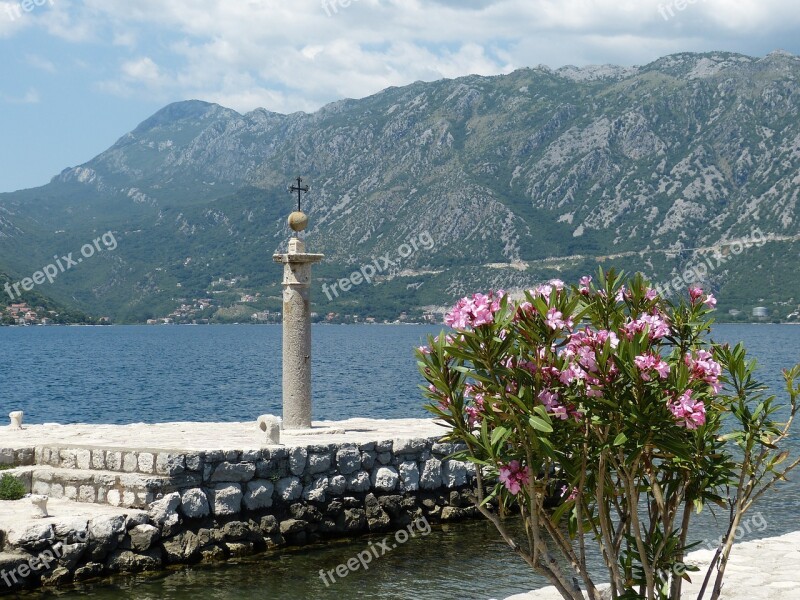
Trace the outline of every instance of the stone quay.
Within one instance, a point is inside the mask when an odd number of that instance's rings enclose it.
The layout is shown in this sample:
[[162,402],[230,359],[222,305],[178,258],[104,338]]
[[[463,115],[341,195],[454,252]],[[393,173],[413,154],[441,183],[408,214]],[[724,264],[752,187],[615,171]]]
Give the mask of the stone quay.
[[397,530],[423,517],[433,524],[477,517],[472,501],[475,481],[474,465],[449,458],[459,447],[439,441],[444,429],[431,420],[415,419],[391,420],[354,419],[338,422],[315,422],[310,430],[281,432],[282,445],[270,444],[256,423],[174,423],[122,425],[25,425],[23,429],[0,427],[0,465],[7,467],[0,475],[10,475],[22,482],[31,496],[15,501],[0,501],[0,594],[24,588],[63,584],[116,573],[163,569],[166,565],[221,560],[289,546],[298,546],[334,538]]

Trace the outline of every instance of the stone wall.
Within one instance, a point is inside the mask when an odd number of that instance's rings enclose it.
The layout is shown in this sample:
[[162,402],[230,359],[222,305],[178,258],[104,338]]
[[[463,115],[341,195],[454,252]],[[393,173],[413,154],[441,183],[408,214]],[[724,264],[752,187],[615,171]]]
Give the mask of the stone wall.
[[[477,516],[471,505],[474,466],[447,458],[457,447],[428,438],[352,444],[311,445],[291,448],[275,447],[252,451],[215,451],[194,453],[132,452],[109,449],[35,448],[35,465],[21,470],[20,478],[30,476],[31,491],[82,501],[130,507],[128,513],[89,519],[46,520],[0,537],[0,571],[20,573],[19,565],[28,565],[29,574],[9,587],[0,579],[0,594],[16,587],[69,582],[108,573],[158,569],[169,564],[225,559],[288,545],[301,545],[329,538],[398,529],[423,516],[432,524]],[[29,562],[48,550],[57,558],[45,568],[33,569]],[[140,491],[144,481],[154,487]]]

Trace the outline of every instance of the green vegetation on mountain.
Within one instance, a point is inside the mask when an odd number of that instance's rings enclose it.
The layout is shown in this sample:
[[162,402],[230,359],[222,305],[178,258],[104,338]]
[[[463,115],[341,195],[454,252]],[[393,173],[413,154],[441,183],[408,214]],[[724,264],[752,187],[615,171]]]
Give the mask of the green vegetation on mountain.
[[[603,67],[519,70],[501,77],[467,77],[388,89],[367,99],[336,102],[312,114],[279,115],[261,109],[245,114],[201,101],[179,102],[162,109],[89,163],[63,171],[44,187],[0,195],[0,267],[28,274],[112,230],[119,247],[97,253],[38,291],[63,304],[120,321],[142,321],[174,314],[176,320],[240,321],[249,314],[280,310],[281,267],[271,260],[290,234],[284,220],[294,205],[285,188],[298,173],[313,187],[303,206],[312,219],[306,242],[311,251],[326,253],[326,261],[315,268],[314,311],[394,320],[403,311],[412,317],[448,304],[459,295],[487,288],[520,289],[552,276],[571,280],[604,264],[643,272],[657,283],[668,283],[700,262],[711,261],[706,285],[719,297],[720,318],[748,319],[756,306],[766,307],[768,319],[797,319],[800,285],[798,208],[800,160],[800,59],[780,51],[763,58],[719,52],[671,55],[641,68]],[[333,295],[322,291],[383,256],[393,263],[373,281]],[[765,242],[734,253],[732,244],[756,232]],[[404,252],[404,245],[425,235],[434,243]]]

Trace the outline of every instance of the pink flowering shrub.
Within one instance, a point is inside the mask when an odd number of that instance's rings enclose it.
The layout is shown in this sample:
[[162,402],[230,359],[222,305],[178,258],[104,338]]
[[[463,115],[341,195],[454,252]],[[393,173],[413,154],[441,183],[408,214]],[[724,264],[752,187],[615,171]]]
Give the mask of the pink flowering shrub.
[[[789,430],[770,420],[777,408],[752,376],[754,365],[746,361],[744,349],[716,346],[707,339],[716,298],[698,288],[689,289],[689,299],[676,306],[662,300],[640,275],[625,283],[614,273],[600,273],[597,283],[587,276],[571,289],[558,279],[530,290],[514,302],[502,290],[461,299],[444,320],[456,332],[430,340],[417,354],[431,404],[427,408],[450,429],[446,439],[462,442],[466,449],[457,456],[476,463],[478,476],[477,505],[520,556],[558,588],[565,599],[601,598],[586,565],[587,541],[593,541],[606,566],[613,598],[680,599],[681,577],[675,575],[691,542],[687,537],[692,513],[710,502],[730,508],[732,532],[754,497],[796,465],[778,472],[777,466],[786,457],[775,449]],[[502,516],[514,506],[525,521],[525,538],[517,541],[506,529]],[[716,599],[733,537],[729,535],[709,571],[717,569],[711,597]],[[786,375],[791,398],[790,423],[796,409],[798,368]]]

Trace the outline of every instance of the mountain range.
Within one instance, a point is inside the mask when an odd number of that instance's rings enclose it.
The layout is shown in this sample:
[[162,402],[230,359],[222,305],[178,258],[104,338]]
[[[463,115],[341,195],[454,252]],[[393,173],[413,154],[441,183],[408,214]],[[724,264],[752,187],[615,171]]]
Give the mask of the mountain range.
[[[762,58],[724,52],[670,55],[642,67],[526,68],[496,77],[471,76],[391,88],[364,99],[334,102],[313,113],[276,114],[260,108],[246,114],[195,99],[166,106],[89,162],[63,170],[45,186],[0,195],[0,270],[18,282],[71,253],[82,261],[35,290],[67,307],[125,322],[142,322],[209,299],[206,317],[241,321],[256,310],[280,310],[280,268],[271,255],[284,247],[290,233],[285,221],[297,201],[286,190],[299,174],[312,189],[302,200],[311,224],[304,234],[309,251],[325,253],[327,259],[315,268],[314,311],[390,319],[440,310],[461,295],[491,288],[519,290],[554,276],[569,281],[611,266],[644,273],[656,283],[690,283],[687,272],[701,272],[718,298],[721,318],[745,319],[758,306],[767,319],[797,320],[800,299],[798,195],[800,190],[800,58],[778,50]],[[372,263],[375,279],[331,294],[332,286]],[[93,242],[113,233],[113,250]],[[95,251],[86,258],[80,250],[94,243]]]

